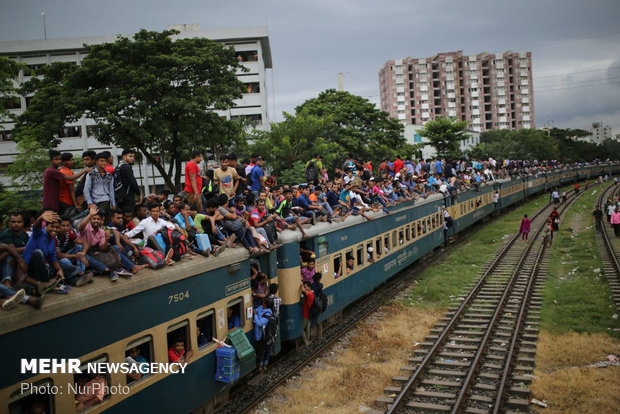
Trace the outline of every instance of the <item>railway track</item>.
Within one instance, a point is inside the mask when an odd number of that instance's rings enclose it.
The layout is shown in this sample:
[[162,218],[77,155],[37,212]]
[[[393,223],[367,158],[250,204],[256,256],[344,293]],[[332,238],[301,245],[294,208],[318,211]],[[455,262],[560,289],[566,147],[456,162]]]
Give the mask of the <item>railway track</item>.
[[[401,368],[408,374],[393,377],[394,385],[384,388],[384,395],[376,399],[376,404],[387,408],[385,413],[408,412],[447,412],[492,413],[529,410],[529,387],[534,367],[539,317],[544,279],[547,270],[548,258],[545,253],[546,245],[540,236],[553,206],[548,205],[537,212],[532,219],[530,243],[521,242],[519,233],[512,237],[492,261],[459,306],[450,309],[416,350],[408,365]],[[566,204],[559,206],[562,213],[579,197],[572,195]]]
[[[620,261],[617,247],[620,243],[615,237],[613,229],[605,218],[602,223],[602,231],[595,234],[596,240],[600,250],[603,271],[612,292],[613,299],[616,305],[617,310],[620,311]],[[606,190],[602,191],[598,199],[598,204],[602,209],[605,201],[609,196],[614,201],[614,196],[620,194],[620,189],[618,185],[611,184]],[[607,212],[604,210],[604,216],[607,217]]]
[[[324,331],[324,339],[320,341],[315,341],[308,347],[288,353],[270,365],[269,371],[252,377],[241,391],[236,392],[234,399],[218,410],[217,414],[250,413],[278,387],[296,375],[305,367],[328,350],[360,321],[374,312],[390,298],[394,297],[404,289],[420,274],[430,266],[440,262],[446,255],[466,241],[466,237],[459,237],[456,242],[451,244],[440,252],[421,260],[413,267],[388,281],[373,294],[366,297],[344,311],[340,321]],[[464,236],[481,228],[486,224],[478,223],[464,233]]]

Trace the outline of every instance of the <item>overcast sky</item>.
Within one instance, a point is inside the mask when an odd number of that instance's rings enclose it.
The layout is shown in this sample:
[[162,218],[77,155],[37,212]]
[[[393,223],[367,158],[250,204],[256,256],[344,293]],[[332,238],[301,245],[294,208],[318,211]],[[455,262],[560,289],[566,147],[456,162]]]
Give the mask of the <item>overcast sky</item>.
[[387,60],[408,57],[429,57],[436,53],[461,50],[468,55],[482,52],[531,51],[533,63],[536,127],[547,125],[586,128],[595,120],[611,125],[615,134],[620,132],[620,0],[471,0],[463,1],[419,0],[308,0],[303,2],[292,0],[236,0],[220,1],[198,0],[0,0],[0,41],[43,38],[42,10],[46,12],[48,38],[71,37],[133,33],[141,28],[160,31],[170,24],[197,23],[207,29],[268,25],[273,62],[273,76],[269,75],[271,120],[282,120],[281,111],[293,112],[295,107],[325,89],[337,87],[337,74],[343,71],[345,90],[379,103],[378,72]]

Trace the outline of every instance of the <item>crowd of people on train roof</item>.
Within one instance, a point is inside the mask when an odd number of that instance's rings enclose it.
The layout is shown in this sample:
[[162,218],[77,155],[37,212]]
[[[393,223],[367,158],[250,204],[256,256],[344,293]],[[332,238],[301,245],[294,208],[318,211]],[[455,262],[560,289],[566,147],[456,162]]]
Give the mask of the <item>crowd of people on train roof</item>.
[[73,154],[50,150],[50,164],[43,174],[42,211],[3,212],[0,237],[0,305],[6,310],[21,302],[40,309],[45,293],[67,294],[71,288],[91,283],[94,275],[106,275],[111,282],[131,277],[146,267],[154,269],[199,256],[218,256],[225,248],[244,247],[253,257],[278,248],[278,233],[287,230],[298,230],[306,237],[305,229],[319,222],[344,221],[351,215],[359,215],[370,220],[369,212],[389,212],[388,207],[404,202],[425,198],[434,193],[451,194],[499,179],[549,171],[568,166],[554,161],[466,160],[387,158],[377,164],[349,155],[338,168],[329,172],[318,153],[305,166],[305,183],[291,185],[278,183],[278,174],[265,172],[264,159],[257,153],[239,161],[235,154],[221,155],[218,168],[204,171],[203,153],[194,150],[185,166],[184,192],[174,195],[165,190],[143,196],[133,172],[134,150],[125,149],[117,166],[110,152],[85,151],[82,155],[83,169],[75,172]]

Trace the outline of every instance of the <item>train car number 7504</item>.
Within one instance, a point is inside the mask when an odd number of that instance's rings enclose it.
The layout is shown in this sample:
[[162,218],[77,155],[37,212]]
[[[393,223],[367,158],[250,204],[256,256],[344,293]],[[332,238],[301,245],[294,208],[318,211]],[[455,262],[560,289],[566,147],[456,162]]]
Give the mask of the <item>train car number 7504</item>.
[[168,304],[170,304],[182,301],[189,298],[190,296],[189,291],[184,291],[186,292],[180,292],[176,294],[168,296],[169,301]]

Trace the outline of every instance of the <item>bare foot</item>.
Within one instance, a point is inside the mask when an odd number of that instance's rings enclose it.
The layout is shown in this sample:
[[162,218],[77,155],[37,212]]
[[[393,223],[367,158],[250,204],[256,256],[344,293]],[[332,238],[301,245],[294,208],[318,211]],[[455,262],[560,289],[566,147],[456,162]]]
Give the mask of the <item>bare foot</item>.
[[134,273],[134,274],[147,267],[147,265],[134,265],[133,270],[132,268],[132,273]]

